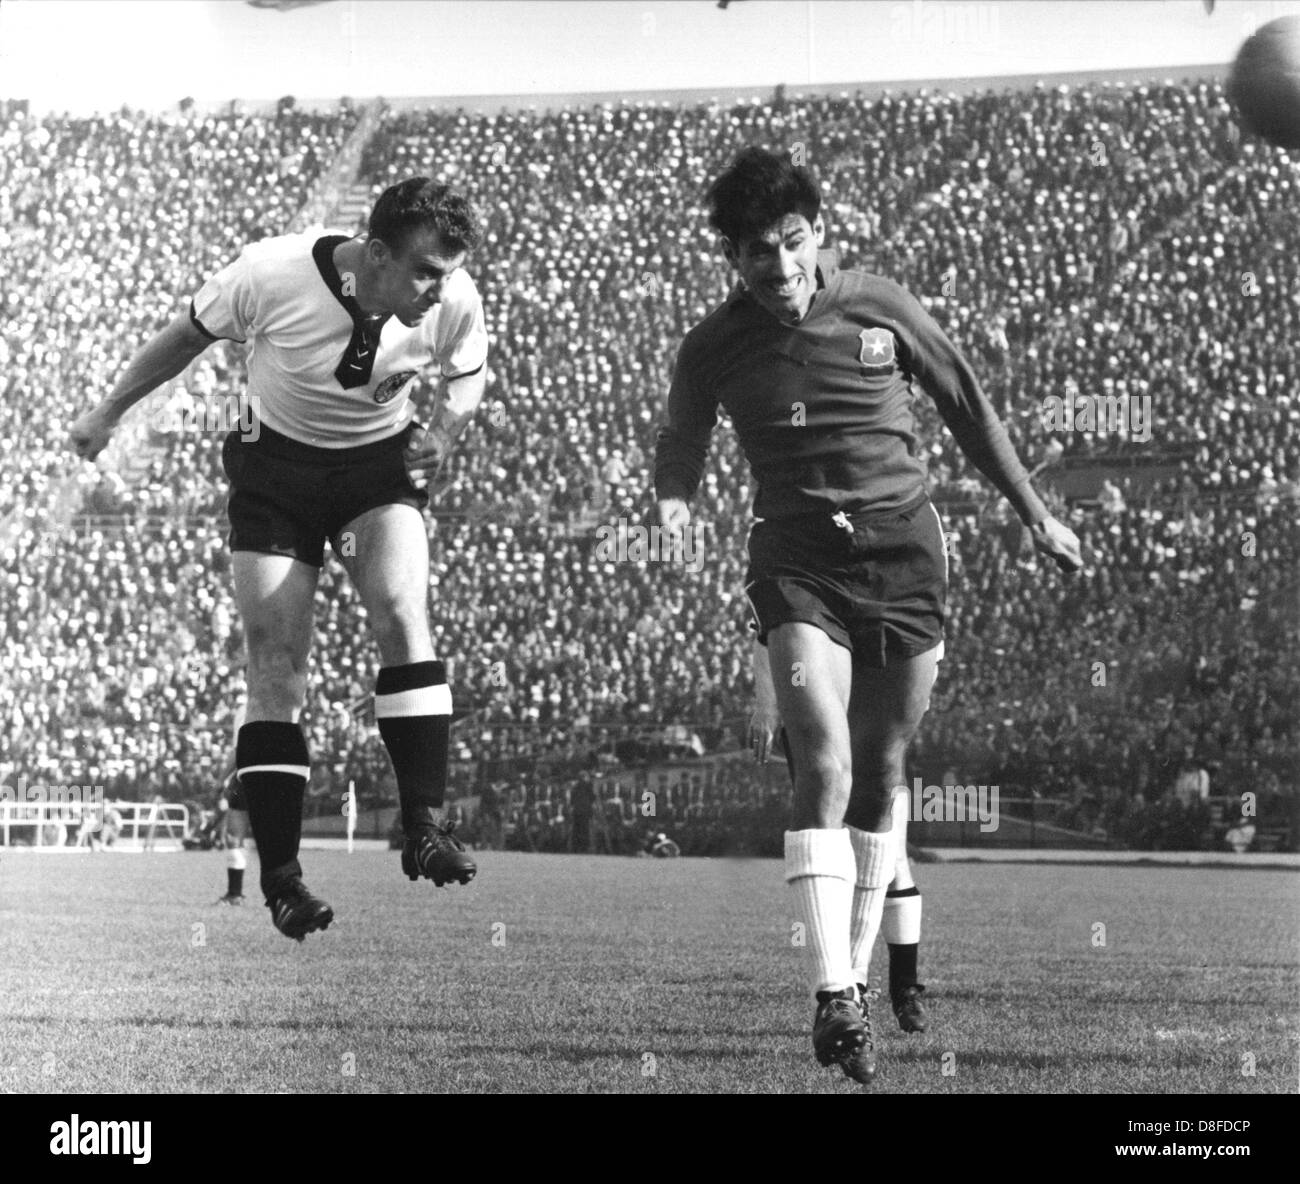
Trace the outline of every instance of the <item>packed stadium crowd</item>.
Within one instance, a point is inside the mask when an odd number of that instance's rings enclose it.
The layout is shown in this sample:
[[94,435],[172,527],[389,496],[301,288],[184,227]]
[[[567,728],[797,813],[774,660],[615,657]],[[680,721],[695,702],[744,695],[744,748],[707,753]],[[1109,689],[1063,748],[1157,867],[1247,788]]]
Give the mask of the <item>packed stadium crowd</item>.
[[[744,143],[757,142],[800,153],[824,189],[829,240],[843,260],[909,286],[970,358],[1022,457],[1049,492],[1066,465],[1114,465],[1106,499],[1054,506],[1085,543],[1089,566],[1068,581],[1045,567],[919,393],[914,406],[953,560],[947,659],[911,760],[921,777],[942,772],[1069,804],[1073,826],[1130,834],[1135,803],[1161,800],[1189,753],[1210,771],[1215,795],[1252,791],[1282,815],[1296,798],[1300,633],[1294,601],[1300,546],[1300,221],[1293,169],[1276,152],[1240,141],[1217,83],[1141,86],[1104,85],[968,95],[831,96],[724,105],[628,104],[485,116],[441,109],[386,112],[362,157],[374,193],[414,172],[442,176],[466,190],[484,215],[486,240],[470,262],[494,340],[486,407],[439,477],[430,517],[433,634],[465,718],[454,730],[458,785],[555,766],[554,804],[563,818],[593,747],[596,724],[653,730],[684,723],[707,751],[734,748],[752,691],[743,581],[751,489],[733,438],[721,429],[694,510],[701,531],[699,563],[622,562],[599,545],[610,530],[643,522],[656,429],[681,335],[727,294],[730,279],[699,211],[702,187]],[[220,432],[139,407],[128,444],[96,470],[69,459],[65,430],[143,340],[245,241],[283,229],[356,120],[348,109],[325,115],[10,120],[0,136],[0,241],[12,261],[0,347],[7,387],[0,438],[8,477],[0,491],[0,704],[8,747],[2,769],[48,780],[114,779],[123,796],[197,796],[228,762],[242,650],[221,535]],[[376,802],[392,785],[367,706],[378,662],[353,591],[332,561],[322,575],[305,721],[318,798],[335,796],[354,778]],[[1043,416],[1047,398],[1149,400],[1149,430],[1051,430]],[[172,410],[236,395],[244,371],[238,347],[208,350],[165,403]],[[515,833],[548,833],[532,791],[509,808]],[[1175,475],[1143,480],[1146,460]]]

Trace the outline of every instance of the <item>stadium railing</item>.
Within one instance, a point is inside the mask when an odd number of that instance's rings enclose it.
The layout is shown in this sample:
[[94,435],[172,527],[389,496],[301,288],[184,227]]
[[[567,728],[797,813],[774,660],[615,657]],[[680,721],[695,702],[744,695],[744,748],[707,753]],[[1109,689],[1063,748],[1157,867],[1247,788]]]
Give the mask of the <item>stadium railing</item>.
[[83,834],[101,834],[107,811],[115,810],[123,821],[115,839],[122,845],[155,850],[159,832],[165,830],[169,849],[181,850],[181,840],[190,829],[190,811],[184,804],[156,802],[108,802],[93,805],[70,801],[26,802],[0,799],[0,847],[27,846],[38,849],[56,850],[84,845]]

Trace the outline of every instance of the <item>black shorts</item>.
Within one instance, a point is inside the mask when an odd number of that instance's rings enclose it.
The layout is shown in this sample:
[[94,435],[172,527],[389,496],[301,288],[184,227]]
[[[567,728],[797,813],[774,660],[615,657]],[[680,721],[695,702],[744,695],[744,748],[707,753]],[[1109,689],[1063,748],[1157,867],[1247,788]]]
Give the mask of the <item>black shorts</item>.
[[746,588],[760,642],[778,625],[799,621],[815,626],[870,667],[884,668],[889,658],[911,658],[942,645],[947,581],[947,564],[942,527],[928,496],[923,494],[912,505],[884,514],[865,512],[846,517],[851,532],[828,513],[757,522],[750,533]]
[[338,536],[342,528],[370,509],[387,504],[407,504],[421,511],[428,503],[427,493],[411,484],[402,455],[409,436],[418,427],[414,422],[395,436],[355,448],[327,449],[303,444],[258,423],[256,439],[244,438],[240,431],[230,432],[223,447],[223,466],[231,485],[227,508],[230,525],[229,543],[231,550],[287,555],[318,568],[323,566],[326,539],[338,549]]

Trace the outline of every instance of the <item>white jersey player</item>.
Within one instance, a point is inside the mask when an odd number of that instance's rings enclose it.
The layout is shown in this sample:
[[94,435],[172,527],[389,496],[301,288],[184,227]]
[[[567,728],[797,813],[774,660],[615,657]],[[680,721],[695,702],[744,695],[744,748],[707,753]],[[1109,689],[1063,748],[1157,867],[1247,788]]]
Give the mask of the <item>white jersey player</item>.
[[[305,696],[314,593],[327,539],[357,587],[382,659],[374,697],[378,727],[394,766],[406,837],[401,866],[408,877],[467,883],[478,870],[442,818],[451,707],[444,663],[435,659],[428,619],[428,542],[422,514],[427,485],[481,400],[486,382],[487,339],[480,300],[462,265],[480,236],[477,221],[466,200],[442,184],[418,176],[391,187],[375,202],[366,235],[290,235],[255,244],[199,288],[188,309],[139,351],[107,399],[72,425],[72,445],[87,459],[102,451],[125,411],[222,337],[249,343],[247,422],[224,442],[234,585],[248,652],[247,720],[237,734],[236,765],[259,855],[261,885],[277,929],[296,940],[331,923],[334,910],[305,890],[297,857],[310,755],[298,720]],[[416,424],[411,398],[420,376],[439,381],[428,429]]]

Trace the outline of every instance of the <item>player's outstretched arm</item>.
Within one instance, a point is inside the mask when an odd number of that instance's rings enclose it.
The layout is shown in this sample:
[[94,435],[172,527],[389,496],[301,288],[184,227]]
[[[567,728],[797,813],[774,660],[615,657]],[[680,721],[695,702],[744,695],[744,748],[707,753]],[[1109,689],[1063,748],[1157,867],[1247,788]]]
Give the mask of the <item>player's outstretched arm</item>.
[[906,290],[894,284],[888,291],[909,362],[963,452],[1004,495],[1031,532],[1035,548],[1051,557],[1062,571],[1073,572],[1082,568],[1080,543],[1072,530],[1049,514],[1007,437],[1007,433],[965,358],[924,309]]
[[146,343],[132,358],[126,370],[109,395],[97,406],[77,419],[70,429],[70,444],[82,459],[92,460],[106,447],[113,432],[127,410],[163,383],[180,374],[214,340],[193,325],[189,312],[181,314]]
[[1034,547],[1054,560],[1061,571],[1070,572],[1079,570],[1083,565],[1080,542],[1074,532],[1054,517],[1050,516],[1030,528]]
[[766,764],[771,754],[771,748],[780,724],[780,719],[767,649],[755,638],[753,645],[753,670],[755,685],[755,700],[749,726],[749,745],[759,763]]
[[456,440],[474,416],[486,390],[487,368],[483,366],[473,373],[442,380],[439,385],[429,426],[413,433],[407,445],[405,461],[413,483],[420,489],[433,479],[451,451]]

